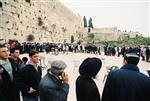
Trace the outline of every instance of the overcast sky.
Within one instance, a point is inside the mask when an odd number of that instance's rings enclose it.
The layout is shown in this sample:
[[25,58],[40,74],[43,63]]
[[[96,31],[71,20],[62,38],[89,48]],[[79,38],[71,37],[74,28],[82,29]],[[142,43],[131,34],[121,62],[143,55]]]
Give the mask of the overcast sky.
[[139,32],[145,36],[150,36],[150,29],[149,25],[150,21],[149,19],[150,15],[150,1],[148,0],[60,0],[62,3],[72,10],[75,14],[79,14],[83,17],[85,15],[88,21],[89,17],[92,17],[93,21],[94,27],[119,27],[117,28],[123,31],[124,30],[131,31],[129,30],[136,32],[136,31]]

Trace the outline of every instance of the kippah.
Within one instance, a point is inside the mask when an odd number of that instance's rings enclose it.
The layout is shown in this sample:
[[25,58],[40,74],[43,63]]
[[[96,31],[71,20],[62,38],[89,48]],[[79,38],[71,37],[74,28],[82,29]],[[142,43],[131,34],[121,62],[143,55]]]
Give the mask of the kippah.
[[139,58],[139,56],[133,53],[130,53],[125,55],[128,59],[128,57]]

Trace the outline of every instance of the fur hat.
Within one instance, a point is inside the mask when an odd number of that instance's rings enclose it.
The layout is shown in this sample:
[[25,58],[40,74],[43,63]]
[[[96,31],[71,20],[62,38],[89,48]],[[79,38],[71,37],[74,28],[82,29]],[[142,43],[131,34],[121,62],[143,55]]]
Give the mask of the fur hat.
[[102,65],[102,63],[100,59],[98,58],[86,58],[82,63],[79,68],[79,71],[80,75],[90,77],[95,77],[99,71]]

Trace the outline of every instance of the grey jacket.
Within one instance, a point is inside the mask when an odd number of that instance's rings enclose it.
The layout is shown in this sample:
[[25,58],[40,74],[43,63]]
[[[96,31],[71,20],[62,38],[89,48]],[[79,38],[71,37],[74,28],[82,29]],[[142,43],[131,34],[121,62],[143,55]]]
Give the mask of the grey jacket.
[[69,90],[69,85],[65,83],[64,83],[59,79],[54,76],[48,71],[48,72],[43,78],[40,83],[39,88],[40,101],[67,101],[67,97]]

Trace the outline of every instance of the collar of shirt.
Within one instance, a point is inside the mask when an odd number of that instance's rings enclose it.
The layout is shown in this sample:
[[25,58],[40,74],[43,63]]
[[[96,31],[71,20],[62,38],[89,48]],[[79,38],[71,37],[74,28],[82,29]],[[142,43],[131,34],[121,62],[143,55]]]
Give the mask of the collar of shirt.
[[29,61],[28,64],[33,65],[36,70],[38,70],[38,64],[36,64],[31,61]]
[[48,74],[52,75],[59,80],[60,80],[59,76],[54,75],[49,68],[47,71]]
[[8,63],[8,58],[5,62],[5,60],[1,60],[0,58],[0,64],[3,65],[7,63]]
[[131,64],[127,64],[125,65],[120,68],[125,69],[136,71],[139,71],[139,69],[137,65]]

